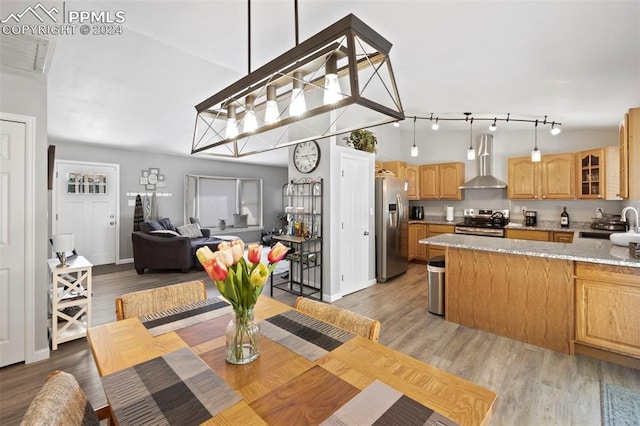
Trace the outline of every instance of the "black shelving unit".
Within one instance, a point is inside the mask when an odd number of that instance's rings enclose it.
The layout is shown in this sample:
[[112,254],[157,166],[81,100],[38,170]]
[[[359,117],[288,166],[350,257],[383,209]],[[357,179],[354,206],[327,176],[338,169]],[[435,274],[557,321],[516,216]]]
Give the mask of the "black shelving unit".
[[291,248],[286,258],[289,262],[289,272],[277,276],[271,275],[271,297],[275,288],[276,289],[298,295],[322,300],[323,286],[322,268],[323,262],[322,243],[323,221],[322,217],[323,179],[304,178],[297,181],[293,180],[282,187],[282,210],[287,219],[286,234],[273,236],[273,241],[279,241]]

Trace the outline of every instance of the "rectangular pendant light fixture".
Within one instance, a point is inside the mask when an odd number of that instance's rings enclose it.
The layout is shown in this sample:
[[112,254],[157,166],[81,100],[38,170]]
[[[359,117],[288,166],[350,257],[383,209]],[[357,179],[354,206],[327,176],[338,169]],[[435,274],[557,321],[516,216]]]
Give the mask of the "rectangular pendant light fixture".
[[389,56],[392,44],[352,14],[350,14],[197,105],[197,113],[191,154],[204,153],[219,157],[240,157],[281,148],[301,142],[323,138],[405,119]]

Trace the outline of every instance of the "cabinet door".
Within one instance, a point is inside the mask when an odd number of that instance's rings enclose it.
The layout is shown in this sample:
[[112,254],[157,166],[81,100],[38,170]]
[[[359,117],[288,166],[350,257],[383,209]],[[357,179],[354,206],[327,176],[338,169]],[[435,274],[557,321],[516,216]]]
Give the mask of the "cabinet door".
[[396,177],[406,179],[406,169],[407,167],[405,162],[399,161],[390,161],[383,163],[383,168],[392,171]]
[[427,237],[427,224],[417,224],[416,227],[416,233],[417,243],[416,258],[420,260],[427,260],[427,245],[418,243],[418,241]]
[[508,158],[508,199],[537,199],[539,191],[539,179],[538,174],[539,170],[538,163],[532,163],[530,157],[521,157],[517,158]]
[[573,233],[571,232],[553,232],[553,242],[568,243],[572,243],[573,241]]
[[418,246],[418,227],[421,225],[415,224],[409,224],[408,229],[408,259],[411,260],[417,258]]
[[440,198],[450,200],[462,200],[462,193],[458,186],[463,185],[464,175],[464,163],[457,162],[455,163],[448,163],[440,164],[439,179]]
[[541,195],[542,199],[571,199],[575,198],[575,157],[572,152],[567,154],[543,155],[541,166],[542,183],[541,190]]
[[418,166],[407,166],[406,171],[407,178],[408,182],[408,189],[407,194],[409,200],[419,200],[419,173]]
[[627,166],[628,178],[628,199],[635,200],[640,200],[640,167],[638,167],[638,160],[640,157],[640,107],[629,109],[627,126],[628,138],[628,142],[627,157],[629,162]]
[[619,196],[624,199],[627,199],[629,195],[628,189],[629,169],[628,170],[629,162],[628,152],[629,146],[628,133],[629,115],[627,112],[619,126],[619,169],[620,167],[619,174],[620,177],[619,182]]
[[640,289],[639,285],[633,285],[595,280],[582,279],[576,278],[576,340],[578,341],[638,357],[640,353],[640,333],[638,329],[640,322]]
[[602,149],[597,149],[593,150],[585,151],[576,154],[576,165],[578,182],[577,189],[577,197],[583,199],[596,199],[603,198],[603,194],[605,187],[604,152]]
[[438,183],[439,167],[436,163],[431,165],[421,165],[419,168],[419,179],[420,177],[419,189],[420,199],[438,199],[439,195],[439,181]]
[[514,229],[505,229],[505,238],[528,240],[541,241],[550,241],[549,234],[547,231],[528,230]]

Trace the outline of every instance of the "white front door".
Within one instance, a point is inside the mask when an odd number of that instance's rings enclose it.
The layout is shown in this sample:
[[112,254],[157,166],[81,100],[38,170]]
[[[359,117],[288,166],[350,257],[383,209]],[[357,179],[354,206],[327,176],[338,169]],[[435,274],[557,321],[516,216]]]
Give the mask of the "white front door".
[[27,193],[25,171],[26,123],[0,120],[0,367],[25,360],[25,290],[26,280],[25,276],[26,264],[34,259],[25,259],[25,205]]
[[340,243],[341,295],[346,295],[362,289],[370,285],[368,280],[370,255],[369,250],[370,237],[369,232],[370,187],[372,179],[369,169],[369,159],[361,156],[352,156],[344,153],[341,157],[340,208],[341,224]]
[[119,229],[119,208],[117,203],[119,187],[119,165],[111,164],[72,162],[59,159],[56,163],[55,183],[53,201],[54,205],[53,226],[53,234],[64,233],[73,233],[76,252],[86,258],[94,265],[110,264],[115,263],[117,258],[116,253]]

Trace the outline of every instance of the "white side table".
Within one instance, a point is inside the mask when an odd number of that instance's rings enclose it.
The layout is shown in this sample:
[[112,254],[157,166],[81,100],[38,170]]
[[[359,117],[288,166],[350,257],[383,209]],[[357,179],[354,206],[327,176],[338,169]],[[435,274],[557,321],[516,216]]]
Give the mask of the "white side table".
[[86,336],[86,332],[91,325],[92,265],[84,256],[79,256],[67,261],[69,267],[57,268],[60,263],[58,259],[49,259],[48,264],[51,275],[50,297],[52,310],[51,315],[51,340],[52,350],[56,350],[58,344]]

